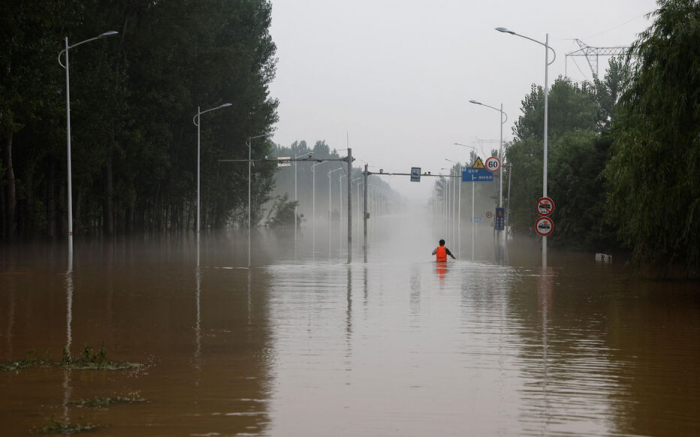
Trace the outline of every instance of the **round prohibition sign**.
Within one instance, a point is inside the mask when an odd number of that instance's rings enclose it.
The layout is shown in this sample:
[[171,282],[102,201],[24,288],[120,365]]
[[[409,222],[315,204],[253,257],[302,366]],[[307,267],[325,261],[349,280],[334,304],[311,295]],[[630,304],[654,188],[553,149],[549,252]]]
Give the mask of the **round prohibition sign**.
[[487,158],[484,164],[487,170],[491,172],[495,172],[499,170],[501,166],[501,162],[499,158],[497,157],[492,157],[494,156]]
[[555,208],[554,202],[551,198],[547,197],[543,197],[538,200],[537,205],[537,211],[540,216],[548,216],[552,214]]
[[490,219],[491,218],[493,217],[493,213],[490,211],[489,211],[485,213],[486,218]]
[[545,237],[549,235],[553,232],[554,228],[554,224],[552,220],[548,217],[541,217],[536,221],[535,228],[538,235]]

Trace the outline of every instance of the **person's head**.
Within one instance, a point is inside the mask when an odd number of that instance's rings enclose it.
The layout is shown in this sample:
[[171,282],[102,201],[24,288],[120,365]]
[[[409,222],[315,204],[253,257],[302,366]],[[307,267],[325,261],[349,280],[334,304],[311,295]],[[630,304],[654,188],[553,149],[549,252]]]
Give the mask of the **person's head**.
[[443,239],[442,239],[439,241],[439,245],[442,246],[446,245],[445,244],[445,240]]

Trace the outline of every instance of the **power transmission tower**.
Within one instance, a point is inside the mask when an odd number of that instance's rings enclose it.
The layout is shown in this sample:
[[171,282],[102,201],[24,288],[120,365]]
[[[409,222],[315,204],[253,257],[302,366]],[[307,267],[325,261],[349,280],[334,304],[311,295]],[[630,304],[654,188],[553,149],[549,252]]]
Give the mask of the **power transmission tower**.
[[[481,152],[488,156],[491,156],[487,154],[491,152],[489,149],[488,153],[484,151],[484,145],[489,144],[499,144],[501,140],[492,139],[494,140],[486,139],[481,139],[477,137],[475,137],[474,144],[478,144]],[[503,159],[503,156],[498,158]]]
[[600,56],[617,56],[626,54],[629,48],[630,47],[590,47],[578,39],[574,39],[579,46],[581,48],[565,55],[565,76],[568,77],[567,62],[569,57],[581,56],[585,57],[593,75],[597,77],[599,72],[598,68]]

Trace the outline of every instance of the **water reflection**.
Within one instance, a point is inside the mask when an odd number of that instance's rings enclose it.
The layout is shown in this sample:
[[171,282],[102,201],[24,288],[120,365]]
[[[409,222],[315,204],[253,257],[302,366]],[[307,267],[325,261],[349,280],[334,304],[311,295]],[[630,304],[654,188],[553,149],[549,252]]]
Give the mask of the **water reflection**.
[[[0,373],[0,405],[8,435],[22,435],[52,413],[72,421],[83,414],[87,420],[107,424],[104,435],[656,435],[696,435],[700,433],[700,385],[695,371],[700,363],[700,301],[695,284],[640,282],[616,265],[598,265],[584,254],[551,253],[551,268],[541,272],[537,243],[509,248],[507,261],[496,263],[489,243],[478,248],[474,262],[460,259],[439,270],[429,255],[436,238],[413,229],[409,239],[385,217],[384,232],[374,232],[367,263],[314,262],[309,239],[299,235],[297,260],[291,234],[260,232],[260,248],[250,269],[241,267],[247,257],[245,233],[202,234],[202,238],[151,236],[110,241],[77,242],[75,266],[65,266],[65,252],[0,252],[1,357],[20,359],[27,350],[51,350],[54,356],[76,344],[106,345],[110,359],[147,363],[141,372],[94,373],[56,369]],[[96,411],[71,409],[73,399],[137,395],[151,402]]]

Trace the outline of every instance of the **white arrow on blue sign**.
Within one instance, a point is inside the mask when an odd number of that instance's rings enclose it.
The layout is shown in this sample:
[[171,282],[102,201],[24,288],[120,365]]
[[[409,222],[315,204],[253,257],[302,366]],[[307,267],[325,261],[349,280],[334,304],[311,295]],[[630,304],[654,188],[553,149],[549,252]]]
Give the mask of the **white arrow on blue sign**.
[[485,169],[481,169],[467,168],[462,173],[462,182],[485,182],[494,180],[493,173],[492,173]]

